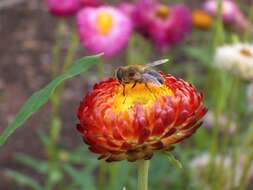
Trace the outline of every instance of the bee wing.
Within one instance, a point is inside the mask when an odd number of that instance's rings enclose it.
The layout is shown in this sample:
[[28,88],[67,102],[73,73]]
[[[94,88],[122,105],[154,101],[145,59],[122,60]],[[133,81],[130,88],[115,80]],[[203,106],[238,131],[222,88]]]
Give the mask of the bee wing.
[[157,66],[168,62],[170,60],[168,59],[160,59],[162,60],[158,60],[147,64],[143,67],[145,68]]
[[155,84],[159,86],[163,84],[154,76],[148,73],[144,73],[143,75],[142,73],[142,81],[145,83],[149,83],[150,82]]

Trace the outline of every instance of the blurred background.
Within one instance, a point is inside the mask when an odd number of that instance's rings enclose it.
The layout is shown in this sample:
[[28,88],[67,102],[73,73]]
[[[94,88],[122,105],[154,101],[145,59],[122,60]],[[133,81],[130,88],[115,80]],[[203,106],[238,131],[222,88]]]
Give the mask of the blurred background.
[[[80,101],[86,92],[98,81],[105,77],[111,77],[118,66],[133,64],[142,64],[162,58],[170,58],[171,62],[158,68],[193,83],[199,90],[204,92],[209,111],[204,120],[204,124],[193,137],[176,146],[174,154],[182,162],[183,170],[173,166],[164,155],[156,154],[152,160],[149,181],[150,189],[166,190],[201,189],[253,190],[253,167],[252,163],[253,123],[252,117],[253,97],[253,46],[252,42],[253,20],[253,2],[245,0],[202,1],[196,0],[159,1],[147,8],[138,1],[83,1],[82,7],[75,10],[71,5],[59,8],[61,1],[25,0],[0,0],[0,134],[13,119],[18,110],[32,93],[44,86],[76,60],[84,56],[105,51],[105,59],[82,75],[66,82],[60,93],[56,93],[52,100],[30,118],[22,127],[17,130],[0,149],[0,189],[8,190],[47,189],[119,190],[126,186],[126,190],[136,189],[136,166],[125,161],[106,165],[97,160],[96,155],[89,152],[75,126],[77,122],[76,112]],[[87,39],[87,31],[94,32],[85,17],[77,12],[88,7],[98,9],[105,4],[110,5],[130,20],[131,26],[118,29],[121,37],[125,35],[125,40],[118,40],[116,35],[114,41],[106,41],[107,46],[97,47]],[[173,24],[166,25],[147,16],[155,13],[159,19],[171,19]],[[158,31],[145,28],[148,21]],[[170,7],[168,10],[158,6],[162,4]],[[173,6],[185,6],[175,11]],[[118,42],[118,47],[113,48],[113,44]],[[158,10],[154,10],[154,4]],[[165,26],[167,30],[163,33]]]

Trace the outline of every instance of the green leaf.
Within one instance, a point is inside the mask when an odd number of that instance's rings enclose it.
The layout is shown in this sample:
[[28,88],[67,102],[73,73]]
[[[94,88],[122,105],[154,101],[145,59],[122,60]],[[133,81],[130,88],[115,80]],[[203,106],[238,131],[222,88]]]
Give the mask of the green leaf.
[[85,57],[79,60],[68,69],[61,75],[56,78],[43,88],[32,95],[21,108],[14,119],[10,124],[3,132],[0,137],[0,145],[3,145],[6,141],[9,136],[18,128],[35,112],[43,105],[48,101],[50,97],[58,86],[64,81],[73,77],[87,70],[91,65],[96,63],[101,55],[102,54],[97,54],[99,55],[89,56]]
[[95,168],[96,167],[98,163],[96,159],[94,159],[94,155],[91,154],[89,150],[82,145],[83,146],[78,147],[69,153],[69,158],[68,162],[69,162],[73,164],[83,164],[81,163],[85,162],[87,166],[85,167],[91,167]]
[[85,189],[94,190],[96,189],[95,184],[97,183],[95,183],[93,174],[94,170],[86,167],[82,169],[78,168],[78,169],[69,164],[64,164],[63,167],[67,174],[69,174],[73,181],[74,182],[71,182],[80,187],[77,189],[87,190]]
[[49,137],[44,131],[40,130],[39,129],[38,134],[39,138],[44,146],[48,146],[50,141]]
[[212,53],[209,49],[202,47],[197,47],[187,46],[183,48],[183,50],[187,56],[188,56],[196,60],[197,61],[198,61],[204,65],[209,67],[213,67],[212,61],[213,63]]
[[24,186],[31,187],[32,189],[39,190],[43,190],[43,189],[39,184],[39,183],[30,177],[23,174],[22,173],[11,170],[7,170],[6,169],[5,174],[8,176],[12,178],[18,182],[20,184]]
[[175,158],[175,157],[172,153],[168,152],[166,152],[167,157],[171,163],[172,164],[180,169],[184,168],[183,167],[181,162]]
[[15,160],[16,160],[21,163],[25,165],[29,166],[38,172],[42,174],[46,174],[48,171],[48,166],[47,162],[46,162],[42,160],[36,159],[30,156],[23,154],[18,154],[15,156]]

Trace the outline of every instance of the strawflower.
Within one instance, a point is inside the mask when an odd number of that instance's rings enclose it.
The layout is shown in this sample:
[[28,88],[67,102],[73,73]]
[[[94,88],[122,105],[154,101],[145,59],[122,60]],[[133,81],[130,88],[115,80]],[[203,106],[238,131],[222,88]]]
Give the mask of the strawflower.
[[[224,21],[225,22],[230,22],[230,23],[235,21],[236,15],[238,14],[239,10],[235,2],[230,0],[221,0],[221,14]],[[217,0],[209,0],[204,3],[203,8],[213,16],[218,15],[218,7]]]
[[203,10],[195,10],[192,12],[192,16],[193,26],[200,29],[209,29],[212,25],[213,21],[212,17],[205,11]]
[[79,0],[82,6],[97,6],[102,5],[102,2],[99,0]]
[[64,17],[71,16],[75,15],[80,8],[81,8],[81,4],[80,4],[79,0],[47,0],[47,5],[49,10],[53,15],[58,16],[62,16]]
[[[246,18],[242,11],[241,12],[238,6],[237,6],[235,1],[231,0],[222,0],[221,3],[221,13],[224,23],[228,24],[230,26],[235,30],[237,31],[241,31],[250,30],[251,24]],[[203,8],[213,16],[218,15],[218,9],[217,5],[218,5],[216,0],[209,0],[205,2]]]
[[251,44],[245,44],[240,43],[236,44],[230,45],[225,45],[217,48],[216,51],[214,60],[216,65],[220,68],[233,73],[239,77],[246,80],[252,80],[253,78],[253,45]]
[[[216,172],[222,172],[222,180],[223,178],[222,189],[225,190],[232,190],[231,185],[233,182],[234,186],[232,187],[238,187],[239,183],[240,185],[240,180],[243,174],[243,168],[247,158],[245,154],[241,153],[240,152],[238,160],[234,164],[233,158],[229,155],[217,155],[213,158],[214,166],[217,170],[219,169],[221,170]],[[208,153],[203,153],[203,154],[195,156],[190,163],[190,168],[192,172],[194,181],[200,186],[201,186],[203,190],[209,190],[211,189],[210,185],[210,181],[206,178],[209,166],[210,163],[212,158],[210,154]],[[246,179],[247,183],[253,178],[253,166],[251,163],[249,171],[250,169],[249,174]],[[234,176],[230,169],[234,167],[235,167]]]
[[151,39],[158,47],[171,46],[181,42],[185,39],[186,35],[190,33],[192,28],[192,19],[190,10],[186,6],[182,4],[177,4],[170,6],[158,3],[157,1],[145,0],[140,0],[136,5],[135,11],[133,12],[132,17],[135,22],[135,25],[138,31],[139,31],[145,36]]
[[108,6],[101,6],[96,8],[92,7],[83,8],[77,15],[77,27],[82,45],[86,48],[92,53],[97,53],[104,52],[105,56],[109,57],[114,55],[124,48],[127,43],[132,32],[132,23],[130,18],[128,17],[118,9]]
[[218,130],[219,134],[224,135],[224,133],[233,134],[234,134],[237,128],[237,123],[236,125],[235,118],[237,117],[229,118],[227,117],[223,114],[219,114],[218,116],[215,116],[214,111],[213,113],[210,109],[207,114],[205,116],[203,122],[204,125],[208,130],[218,126]]
[[202,122],[198,121],[206,114],[207,110],[203,103],[203,94],[198,92],[194,86],[180,79],[178,79],[168,74],[160,73],[165,84],[158,85],[150,82],[146,85],[138,82],[134,88],[132,83],[125,85],[125,96],[123,93],[123,86],[115,79],[108,79],[98,83],[93,88],[84,98],[80,104],[78,112],[79,123],[77,128],[83,137],[84,142],[88,145],[91,151],[99,155],[99,159],[104,159],[109,162],[123,160],[134,161],[142,159],[150,159],[156,150],[168,151],[172,149],[174,144],[178,143],[190,136],[201,126]]
[[135,20],[133,16],[135,13],[137,6],[136,8],[136,3],[127,2],[123,2],[119,4],[118,7],[119,9],[129,17],[131,18],[134,25],[135,25]]

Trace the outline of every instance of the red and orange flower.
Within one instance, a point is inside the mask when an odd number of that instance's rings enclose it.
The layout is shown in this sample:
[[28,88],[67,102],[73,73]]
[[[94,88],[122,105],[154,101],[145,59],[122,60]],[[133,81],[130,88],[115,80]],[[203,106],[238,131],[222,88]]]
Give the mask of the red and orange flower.
[[203,94],[198,92],[194,86],[180,79],[177,79],[171,75],[160,73],[166,83],[160,86],[155,84],[149,83],[147,88],[146,84],[140,83],[133,88],[131,83],[125,86],[125,97],[123,94],[123,86],[115,79],[109,79],[96,84],[93,89],[85,97],[81,103],[78,112],[78,117],[80,122],[76,127],[82,135],[85,143],[89,145],[89,149],[93,152],[100,155],[99,159],[104,159],[109,162],[122,160],[135,161],[141,159],[150,159],[155,150],[170,150],[173,144],[177,143],[192,135],[203,123],[198,121],[204,116],[207,110],[203,103]]

